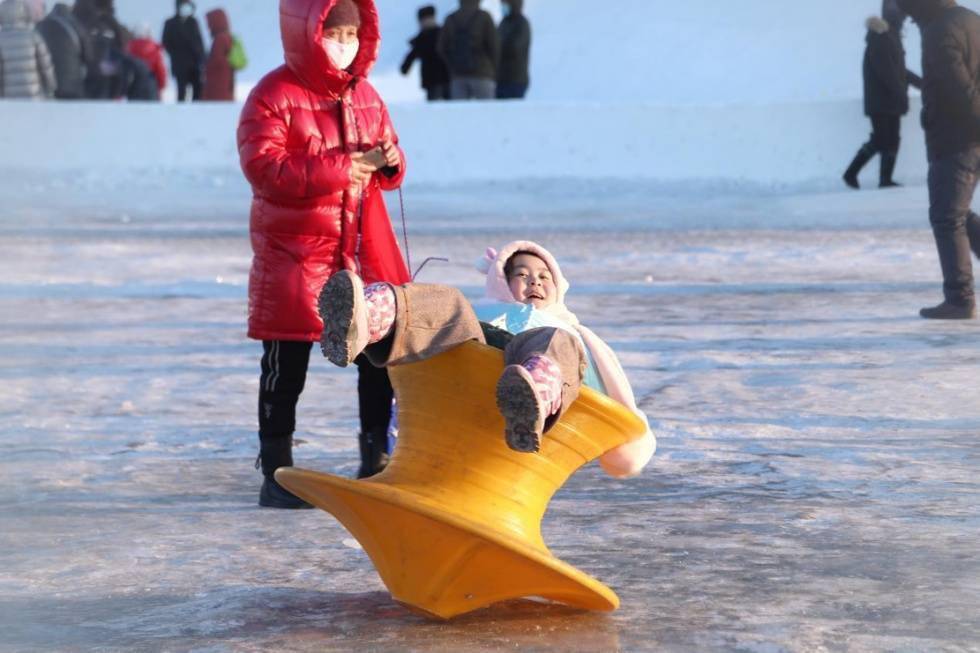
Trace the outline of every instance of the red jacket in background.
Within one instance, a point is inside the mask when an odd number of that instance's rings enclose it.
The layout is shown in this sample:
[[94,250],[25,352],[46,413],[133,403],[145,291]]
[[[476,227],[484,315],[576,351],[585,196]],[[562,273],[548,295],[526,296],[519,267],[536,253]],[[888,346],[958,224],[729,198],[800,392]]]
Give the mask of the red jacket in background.
[[235,75],[228,58],[232,45],[232,37],[228,17],[224,10],[220,9],[210,10],[206,15],[206,21],[212,37],[212,46],[206,63],[203,96],[203,100],[220,101],[234,101],[234,93]]
[[161,46],[150,38],[141,37],[131,39],[127,45],[127,51],[130,55],[139,59],[147,65],[155,77],[157,82],[158,90],[162,92],[166,86],[167,80],[167,71],[163,56],[163,50]]
[[398,141],[384,103],[366,78],[377,57],[380,41],[378,14],[373,0],[356,0],[363,20],[359,32],[359,53],[346,72],[332,65],[321,42],[323,22],[336,0],[280,0],[280,25],[286,64],[266,75],[251,92],[243,107],[237,135],[241,166],[253,190],[250,226],[253,259],[249,284],[249,337],[263,340],[318,341],[323,327],[316,308],[318,294],[328,277],[342,268],[359,271],[367,284],[380,280],[404,284],[410,277],[399,250],[381,193],[401,186],[406,167],[376,173],[361,197],[350,190],[350,154],[372,149],[385,140]]

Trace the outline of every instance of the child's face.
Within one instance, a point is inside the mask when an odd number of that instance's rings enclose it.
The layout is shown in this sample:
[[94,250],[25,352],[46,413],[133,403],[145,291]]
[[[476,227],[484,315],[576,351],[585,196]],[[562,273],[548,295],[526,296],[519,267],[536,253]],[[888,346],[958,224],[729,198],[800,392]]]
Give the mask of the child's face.
[[353,25],[344,25],[335,27],[325,28],[322,35],[324,39],[332,40],[344,44],[351,43],[358,40],[358,27]]
[[511,272],[508,279],[509,288],[515,300],[539,308],[543,308],[554,304],[557,300],[557,289],[550,270],[543,260],[532,254],[519,254],[514,258]]

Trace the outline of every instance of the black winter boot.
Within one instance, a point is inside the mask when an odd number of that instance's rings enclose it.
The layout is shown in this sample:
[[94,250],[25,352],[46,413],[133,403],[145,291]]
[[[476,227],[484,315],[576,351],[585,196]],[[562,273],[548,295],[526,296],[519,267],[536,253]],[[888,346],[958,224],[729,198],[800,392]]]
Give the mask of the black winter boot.
[[264,477],[263,485],[260,490],[259,505],[265,507],[283,509],[308,509],[314,507],[282,487],[274,478],[274,471],[281,467],[289,467],[293,465],[292,452],[292,436],[262,437],[260,433],[260,454],[256,461],[256,468],[261,467]]
[[846,185],[854,189],[859,189],[858,175],[861,170],[875,154],[876,150],[870,143],[866,143],[859,150],[844,174],[843,179]]
[[880,158],[880,179],[879,188],[888,188],[899,187],[901,186],[892,179],[897,159],[897,152],[892,151],[890,152],[882,152]]
[[383,470],[388,462],[387,439],[387,432],[379,429],[358,433],[361,462],[356,478],[360,479],[371,477]]
[[976,319],[976,310],[975,303],[962,304],[955,304],[948,301],[945,301],[934,307],[924,308],[920,310],[920,317],[927,319],[960,320]]

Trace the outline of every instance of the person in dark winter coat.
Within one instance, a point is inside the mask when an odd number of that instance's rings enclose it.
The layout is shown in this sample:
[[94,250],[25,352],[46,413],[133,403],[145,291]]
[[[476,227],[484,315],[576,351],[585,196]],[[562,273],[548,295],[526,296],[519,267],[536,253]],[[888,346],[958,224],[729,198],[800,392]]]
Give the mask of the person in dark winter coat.
[[502,5],[505,15],[498,28],[501,55],[497,75],[497,99],[523,99],[529,86],[529,67],[531,36],[531,27],[529,21],[523,14],[523,0],[503,0]]
[[[250,228],[253,258],[249,281],[248,337],[263,341],[259,394],[260,463],[264,478],[259,505],[280,508],[310,507],[276,483],[273,472],[279,467],[292,465],[292,438],[296,425],[296,404],[305,384],[312,344],[321,338],[323,327],[316,300],[326,280],[340,269],[356,270],[369,282],[407,283],[410,277],[393,232],[382,193],[399,188],[405,176],[405,158],[385,104],[367,78],[380,49],[379,17],[374,0],[279,0],[280,28],[286,63],[261,78],[243,106],[237,134],[241,167],[253,190]],[[393,393],[386,371],[358,359],[359,395],[361,402],[361,477],[379,472],[387,453],[387,436]]]
[[898,4],[919,26],[922,38],[923,104],[921,120],[925,132],[929,164],[928,182],[930,202],[930,218],[944,280],[944,301],[937,306],[921,309],[920,316],[932,319],[971,319],[976,317],[973,274],[970,250],[980,257],[980,219],[970,208],[980,173],[980,15],[957,5],[954,0],[899,0]]
[[55,72],[48,49],[42,36],[35,30],[27,0],[3,0],[0,4],[0,98],[31,99],[35,100],[49,98],[55,94],[56,88]]
[[492,16],[479,8],[480,0],[460,0],[460,9],[449,15],[444,23],[438,45],[438,51],[447,63],[450,73],[450,94],[452,100],[481,99],[494,99],[496,94],[497,67],[500,57],[499,38]]
[[89,99],[118,99],[127,95],[127,76],[131,70],[125,50],[131,36],[128,30],[118,22],[115,16],[114,0],[77,0],[72,12],[85,29],[91,46],[91,61],[87,68],[85,97]]
[[88,66],[92,59],[91,44],[86,30],[72,13],[68,5],[58,2],[52,10],[37,26],[37,30],[43,37],[50,53],[54,67],[57,82],[56,99],[81,99],[85,97],[85,80]]
[[443,59],[438,50],[438,46],[441,30],[436,18],[436,8],[430,5],[418,9],[418,18],[420,26],[420,31],[410,42],[411,49],[403,61],[401,67],[401,73],[407,76],[415,60],[421,60],[421,87],[426,90],[428,101],[449,100],[449,72]]
[[205,49],[199,24],[194,14],[197,6],[190,0],[176,0],[176,14],[165,22],[162,39],[162,43],[170,58],[171,70],[176,82],[178,101],[185,101],[187,94],[187,87],[191,88],[193,100],[201,100],[203,88],[203,70],[205,62]]
[[203,100],[214,101],[234,101],[235,74],[229,61],[229,55],[233,42],[229,21],[226,12],[221,9],[215,9],[206,13],[206,20],[212,39],[212,46],[206,64],[205,80],[203,96]]
[[127,54],[120,53],[118,64],[119,71],[117,92],[116,98],[125,98],[130,101],[160,101],[159,92],[156,77],[144,61]]
[[864,90],[864,112],[871,119],[872,133],[869,141],[861,147],[843,176],[845,183],[855,189],[859,188],[858,175],[863,166],[877,154],[880,158],[879,188],[886,188],[898,186],[892,179],[900,144],[900,129],[901,119],[909,110],[908,89],[910,84],[917,87],[922,86],[920,78],[906,69],[901,33],[904,16],[892,10],[888,18],[871,17],[867,21],[868,28],[863,66]]

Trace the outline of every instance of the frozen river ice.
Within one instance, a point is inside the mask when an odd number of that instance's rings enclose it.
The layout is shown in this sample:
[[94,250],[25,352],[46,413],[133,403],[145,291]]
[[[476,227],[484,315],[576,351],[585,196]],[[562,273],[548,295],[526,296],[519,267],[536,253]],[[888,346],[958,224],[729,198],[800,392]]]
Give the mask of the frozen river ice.
[[[557,188],[549,193],[477,186],[442,193],[426,188],[408,196],[413,260],[440,254],[453,260],[425,268],[424,280],[458,284],[475,297],[480,279],[469,264],[484,248],[517,237],[537,238],[556,253],[573,285],[568,304],[618,351],[660,439],[656,460],[641,477],[626,482],[605,478],[596,465],[583,469],[557,494],[543,526],[555,554],[609,584],[623,599],[618,612],[594,615],[525,601],[501,605],[445,623],[426,622],[391,602],[367,559],[336,521],[320,511],[288,513],[258,509],[254,410],[260,346],[243,337],[248,263],[247,208],[240,188],[220,184],[166,201],[160,192],[105,201],[97,187],[43,197],[4,190],[0,222],[0,589],[0,651],[615,651],[620,650],[871,651],[980,650],[980,326],[920,321],[916,309],[939,300],[940,283],[921,187],[889,192],[699,196]],[[355,375],[316,359],[299,410],[298,465],[346,475],[355,473]]]

